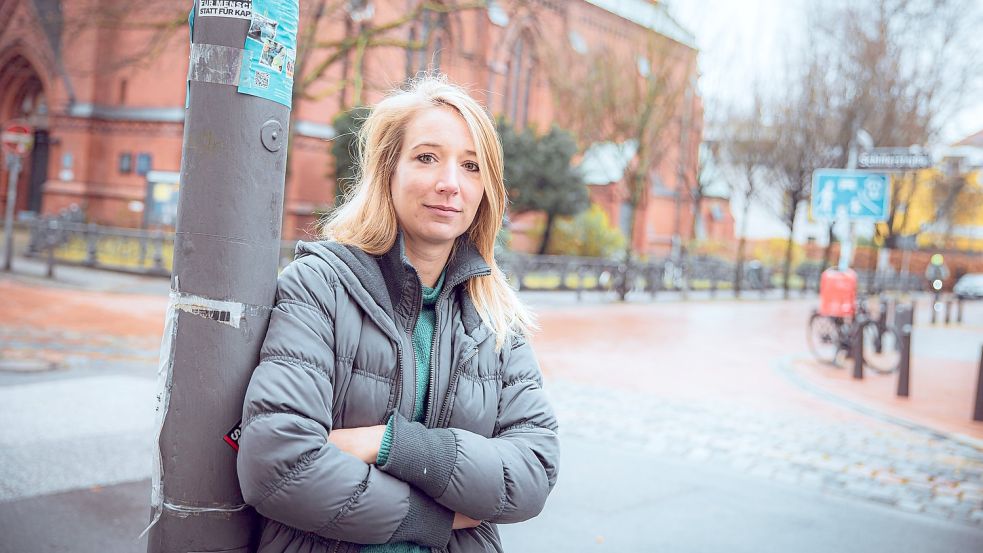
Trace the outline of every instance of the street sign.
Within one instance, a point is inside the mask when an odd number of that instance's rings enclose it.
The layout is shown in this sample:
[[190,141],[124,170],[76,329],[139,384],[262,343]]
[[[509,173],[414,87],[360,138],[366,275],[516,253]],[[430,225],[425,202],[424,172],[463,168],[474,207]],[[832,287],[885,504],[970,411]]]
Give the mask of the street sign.
[[887,174],[876,172],[834,169],[819,169],[813,172],[811,203],[811,211],[813,219],[831,221],[841,217],[850,220],[882,221],[887,219],[890,190],[890,181]]
[[894,170],[906,170],[928,168],[932,166],[932,159],[928,153],[918,152],[913,152],[906,148],[874,148],[858,154],[857,163],[860,168],[867,169]]
[[23,155],[30,151],[33,141],[33,132],[27,125],[20,123],[12,122],[5,125],[0,138],[4,151],[19,155]]

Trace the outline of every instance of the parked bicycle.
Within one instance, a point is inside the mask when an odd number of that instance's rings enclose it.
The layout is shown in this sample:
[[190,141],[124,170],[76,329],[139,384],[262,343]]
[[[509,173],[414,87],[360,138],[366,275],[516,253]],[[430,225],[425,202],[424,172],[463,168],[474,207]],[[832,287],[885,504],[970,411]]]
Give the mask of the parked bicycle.
[[808,323],[808,339],[810,350],[819,361],[841,367],[844,360],[851,357],[854,339],[859,331],[863,334],[863,366],[879,374],[890,374],[899,368],[901,357],[901,343],[900,334],[892,327],[882,323],[878,313],[872,313],[865,298],[861,298],[857,302],[854,316],[850,318],[827,316],[814,311]]

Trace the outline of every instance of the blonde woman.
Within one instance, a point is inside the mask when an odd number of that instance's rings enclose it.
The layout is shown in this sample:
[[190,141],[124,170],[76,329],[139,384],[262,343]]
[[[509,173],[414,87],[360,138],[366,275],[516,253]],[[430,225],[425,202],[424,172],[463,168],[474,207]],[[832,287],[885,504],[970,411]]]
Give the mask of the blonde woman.
[[496,524],[524,521],[539,514],[557,478],[559,450],[556,419],[542,388],[542,376],[527,338],[533,321],[495,263],[493,248],[506,206],[501,147],[492,122],[481,106],[460,88],[432,75],[388,96],[375,107],[361,129],[360,177],[347,203],[325,221],[323,242],[299,244],[297,258],[280,276],[277,299],[258,366],[249,385],[244,408],[238,470],[243,496],[265,519],[259,552],[415,552],[433,550],[456,552],[502,551]]

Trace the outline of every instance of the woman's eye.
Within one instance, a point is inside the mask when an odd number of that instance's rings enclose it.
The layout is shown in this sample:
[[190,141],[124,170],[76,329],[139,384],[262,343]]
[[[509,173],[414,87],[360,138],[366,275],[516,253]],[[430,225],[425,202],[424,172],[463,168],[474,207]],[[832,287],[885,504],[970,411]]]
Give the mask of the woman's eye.
[[436,158],[434,155],[427,153],[417,155],[416,159],[426,164],[430,164],[436,162]]
[[470,172],[477,172],[479,171],[479,167],[477,163],[472,161],[466,161],[463,166],[466,170]]

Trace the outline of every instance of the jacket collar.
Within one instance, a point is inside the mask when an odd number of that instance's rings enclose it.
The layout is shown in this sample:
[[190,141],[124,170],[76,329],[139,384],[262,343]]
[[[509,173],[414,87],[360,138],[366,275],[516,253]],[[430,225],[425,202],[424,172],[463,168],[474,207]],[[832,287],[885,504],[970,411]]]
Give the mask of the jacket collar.
[[[419,309],[420,281],[418,275],[406,256],[403,234],[399,232],[392,248],[381,256],[373,256],[354,246],[343,245],[330,240],[312,243],[299,242],[297,246],[297,258],[311,253],[324,258],[323,248],[328,250],[344,263],[372,301],[388,315],[391,320],[397,322],[397,310],[403,318],[413,318]],[[463,234],[457,241],[445,268],[444,287],[441,295],[445,296],[470,278],[490,274],[490,268],[468,236]],[[462,319],[469,333],[479,325],[480,318],[465,289],[457,291],[462,309]]]
[[[419,285],[419,275],[406,256],[403,232],[399,232],[392,248],[377,258],[378,264],[384,278],[389,295],[393,305],[398,304],[407,281]],[[474,276],[490,273],[490,269],[468,236],[464,235],[458,238],[444,269],[445,279],[445,288],[456,286]]]

